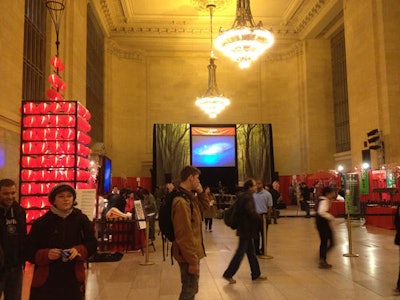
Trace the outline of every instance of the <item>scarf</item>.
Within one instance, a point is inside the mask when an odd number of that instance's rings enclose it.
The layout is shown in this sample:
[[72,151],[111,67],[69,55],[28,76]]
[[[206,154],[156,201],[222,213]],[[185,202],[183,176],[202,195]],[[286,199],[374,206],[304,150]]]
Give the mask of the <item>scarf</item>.
[[59,209],[53,206],[50,208],[51,212],[60,217],[64,219],[66,218],[72,213],[73,209],[73,208],[70,209],[66,211],[62,210]]

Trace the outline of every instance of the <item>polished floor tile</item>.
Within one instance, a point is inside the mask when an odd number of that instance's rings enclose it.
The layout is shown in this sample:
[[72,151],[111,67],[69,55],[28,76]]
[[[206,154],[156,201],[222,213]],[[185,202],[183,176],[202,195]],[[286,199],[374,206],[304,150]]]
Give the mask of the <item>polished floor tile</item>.
[[[301,214],[297,217],[280,217],[277,224],[269,225],[267,252],[273,258],[259,259],[262,273],[268,276],[268,280],[257,282],[251,280],[248,262],[245,257],[238,272],[234,277],[237,281],[237,284],[230,284],[221,277],[235,251],[238,241],[234,231],[225,226],[221,219],[214,219],[213,232],[203,232],[207,257],[201,260],[200,289],[196,299],[200,300],[241,299],[330,299],[389,299],[396,298],[393,293],[399,270],[399,248],[393,244],[394,231],[373,227],[364,227],[362,221],[353,220],[350,225],[351,231],[348,230],[348,223],[342,218],[338,218],[335,222],[336,247],[328,254],[328,262],[333,265],[332,269],[326,270],[318,268],[319,237],[315,227],[315,218],[303,218]],[[163,261],[161,241],[157,236],[156,243],[156,251],[150,248],[148,261],[140,252],[126,252],[120,262],[111,262],[91,263],[88,270],[86,299],[91,300],[124,299],[167,300],[178,299],[180,288],[179,270],[176,261],[172,266],[170,256]],[[282,209],[282,215],[299,215],[295,210],[284,212]],[[25,290],[29,281],[29,267],[26,276]],[[358,257],[344,257],[349,254],[358,254]],[[353,239],[349,245],[350,234]],[[24,290],[25,300],[28,293]]]

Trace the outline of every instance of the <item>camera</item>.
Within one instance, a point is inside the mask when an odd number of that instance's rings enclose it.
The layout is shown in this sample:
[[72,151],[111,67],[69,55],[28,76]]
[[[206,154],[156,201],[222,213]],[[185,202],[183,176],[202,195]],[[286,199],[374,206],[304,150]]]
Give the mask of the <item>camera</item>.
[[69,256],[72,255],[68,252],[64,250],[61,250],[61,256],[64,258],[69,258]]

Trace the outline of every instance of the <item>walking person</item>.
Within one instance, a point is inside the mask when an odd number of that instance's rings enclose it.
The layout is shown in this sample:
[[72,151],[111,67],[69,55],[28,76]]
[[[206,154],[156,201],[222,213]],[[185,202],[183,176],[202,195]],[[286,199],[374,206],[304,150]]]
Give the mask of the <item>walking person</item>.
[[182,194],[173,198],[171,213],[175,239],[172,244],[172,248],[173,256],[178,263],[180,268],[182,289],[180,293],[179,300],[193,300],[198,291],[199,287],[200,259],[205,258],[205,252],[202,233],[202,222],[201,211],[208,207],[208,200],[206,195],[199,180],[200,170],[192,166],[186,166],[181,171],[180,175],[181,183],[177,189]]
[[216,199],[215,195],[211,192],[210,187],[207,186],[205,189],[205,192],[207,196],[209,203],[209,208],[205,210],[204,210],[203,214],[205,222],[205,231],[207,231],[212,232],[213,218],[217,217],[216,216]]
[[97,246],[97,240],[95,236],[93,223],[78,209],[74,208],[76,196],[75,190],[72,186],[62,183],[53,187],[48,196],[49,201],[52,205],[49,211],[34,222],[28,235],[27,242],[27,258],[31,263],[35,264],[35,268],[31,285],[30,296],[30,300],[82,300],[85,296],[85,262],[91,255],[95,253]]
[[318,207],[316,217],[316,224],[319,234],[320,238],[319,259],[319,268],[324,269],[328,269],[333,266],[327,262],[327,252],[333,248],[334,244],[334,238],[332,228],[332,224],[335,219],[333,215],[329,213],[329,209],[331,205],[331,201],[336,198],[336,191],[331,187],[324,187],[322,190],[322,195],[318,201]]
[[253,193],[255,192],[257,187],[254,179],[249,179],[244,184],[244,192],[240,193],[237,200],[238,224],[237,235],[239,238],[239,245],[228,267],[223,274],[223,278],[231,284],[237,283],[233,277],[239,268],[245,254],[246,254],[250,265],[251,273],[251,280],[267,280],[266,276],[262,275],[260,269],[254,245],[254,239],[259,238],[259,227],[262,220],[260,216],[256,211],[253,197]]
[[16,200],[17,190],[15,182],[10,179],[2,179],[0,182],[0,298],[4,295],[4,300],[20,300],[22,292],[23,269],[25,260],[24,251],[26,236],[26,218],[25,211]]

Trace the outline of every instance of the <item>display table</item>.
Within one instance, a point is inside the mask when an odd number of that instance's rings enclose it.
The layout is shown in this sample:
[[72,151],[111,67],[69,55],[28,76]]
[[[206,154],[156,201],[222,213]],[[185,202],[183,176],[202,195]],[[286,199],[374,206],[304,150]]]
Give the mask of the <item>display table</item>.
[[119,251],[119,252],[142,249],[146,247],[146,241],[145,230],[139,230],[137,221],[129,219],[117,219],[107,220],[104,219],[95,221],[98,235],[99,249],[101,251]]
[[396,212],[397,207],[393,206],[388,207],[376,206],[367,206],[366,209],[366,217],[365,215],[366,220],[365,224],[379,227],[389,229],[395,229],[394,220]]
[[331,206],[329,212],[336,217],[339,216],[344,216],[345,214],[345,201],[335,200],[331,202]]

